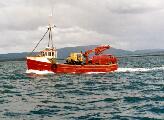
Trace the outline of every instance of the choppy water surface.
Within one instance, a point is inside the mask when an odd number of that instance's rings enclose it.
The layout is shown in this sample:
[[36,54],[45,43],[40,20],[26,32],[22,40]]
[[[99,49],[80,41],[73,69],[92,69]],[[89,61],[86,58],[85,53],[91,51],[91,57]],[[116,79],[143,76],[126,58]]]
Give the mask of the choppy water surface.
[[155,119],[160,120],[164,120],[164,56],[158,57],[132,58],[121,58],[119,62],[120,67],[117,72],[104,74],[77,74],[79,75],[73,74],[41,75],[40,76],[34,75],[29,75],[25,73],[26,69],[25,61],[19,62],[20,61],[6,62],[0,62],[0,119],[8,120],[9,119],[16,120],[20,119],[35,120],[43,119],[48,120],[60,120],[64,119],[69,120],[76,120],[80,119],[84,120],[97,119],[95,120],[104,119],[111,119],[118,120],[116,119],[129,120],[133,119],[144,120],[153,120]]

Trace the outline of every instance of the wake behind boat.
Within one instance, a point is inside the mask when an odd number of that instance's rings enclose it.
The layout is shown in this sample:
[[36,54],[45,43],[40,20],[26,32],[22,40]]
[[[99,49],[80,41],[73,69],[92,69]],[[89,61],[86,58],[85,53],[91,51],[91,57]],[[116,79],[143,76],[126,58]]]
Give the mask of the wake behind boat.
[[[67,58],[66,59],[65,63],[59,63],[57,59],[57,49],[54,47],[52,37],[52,30],[54,29],[55,25],[52,26],[50,23],[49,26],[46,32],[41,39],[32,52],[36,49],[39,44],[43,39],[46,35],[48,33],[49,33],[48,46],[44,50],[40,51],[37,55],[33,55],[27,56],[27,67],[28,73],[32,72],[33,73],[39,73],[43,72],[52,73],[102,73],[111,72],[117,70],[118,66],[117,62],[117,58],[115,56],[108,54],[103,54],[103,50],[104,51],[111,48],[110,47],[109,45],[102,45],[90,50],[87,50],[84,52],[81,51],[76,53],[70,53],[70,56]],[[94,53],[94,55],[92,57],[88,56],[92,53]]]

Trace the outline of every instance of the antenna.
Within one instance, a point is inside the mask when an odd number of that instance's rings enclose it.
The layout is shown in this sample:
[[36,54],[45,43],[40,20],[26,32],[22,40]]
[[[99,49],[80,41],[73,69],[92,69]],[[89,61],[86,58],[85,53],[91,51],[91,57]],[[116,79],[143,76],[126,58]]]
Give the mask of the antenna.
[[48,20],[49,24],[49,27],[52,27],[53,13],[53,9],[52,8],[51,14],[49,16],[49,22]]

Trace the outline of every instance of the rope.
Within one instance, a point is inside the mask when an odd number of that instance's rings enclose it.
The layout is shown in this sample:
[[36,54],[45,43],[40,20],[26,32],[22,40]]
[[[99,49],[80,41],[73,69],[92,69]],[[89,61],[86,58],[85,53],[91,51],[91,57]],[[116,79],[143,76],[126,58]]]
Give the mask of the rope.
[[37,44],[30,54],[31,55],[35,50],[43,39],[49,30],[49,27],[46,32]]

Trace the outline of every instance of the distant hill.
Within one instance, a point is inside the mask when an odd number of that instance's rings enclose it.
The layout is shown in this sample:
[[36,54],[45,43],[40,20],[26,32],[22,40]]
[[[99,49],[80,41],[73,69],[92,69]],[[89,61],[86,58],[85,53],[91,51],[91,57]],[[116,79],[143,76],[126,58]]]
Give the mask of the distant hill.
[[[88,46],[83,46],[71,47],[67,47],[59,49],[58,50],[58,58],[66,58],[70,53],[71,52],[81,52],[82,51],[83,52],[87,50],[93,49],[99,45],[90,45]],[[112,48],[109,49],[103,52],[106,54],[112,54],[116,56],[128,55],[133,54],[133,52],[120,49]]]
[[[156,55],[161,54],[159,55],[164,55],[164,49],[157,49],[145,50],[129,51],[120,49],[112,48],[103,52],[106,54],[110,54],[114,55],[118,57],[123,56],[135,56],[152,55]],[[67,57],[70,53],[71,52],[79,52],[83,51],[83,52],[87,50],[95,48],[98,45],[90,45],[88,46],[83,46],[71,47],[67,47],[58,49],[58,57],[59,59],[63,59]],[[26,52],[22,52],[24,53],[12,53],[4,54],[0,54],[0,61],[7,61],[11,60],[9,61],[20,60],[25,60],[26,56],[30,53]]]
[[12,60],[10,61],[17,60],[24,60],[25,58],[28,54],[29,53],[25,52],[23,53],[12,53],[4,54],[0,54],[0,61],[5,61]]
[[[0,54],[0,61],[20,61],[25,60],[26,56],[30,55],[29,54],[29,52],[24,52],[22,53],[12,53],[4,54]],[[35,52],[34,54],[36,54]]]
[[148,49],[144,50],[138,50],[134,51],[136,55],[137,54],[147,54],[158,53],[156,54],[160,53],[159,54],[164,52],[164,49]]

